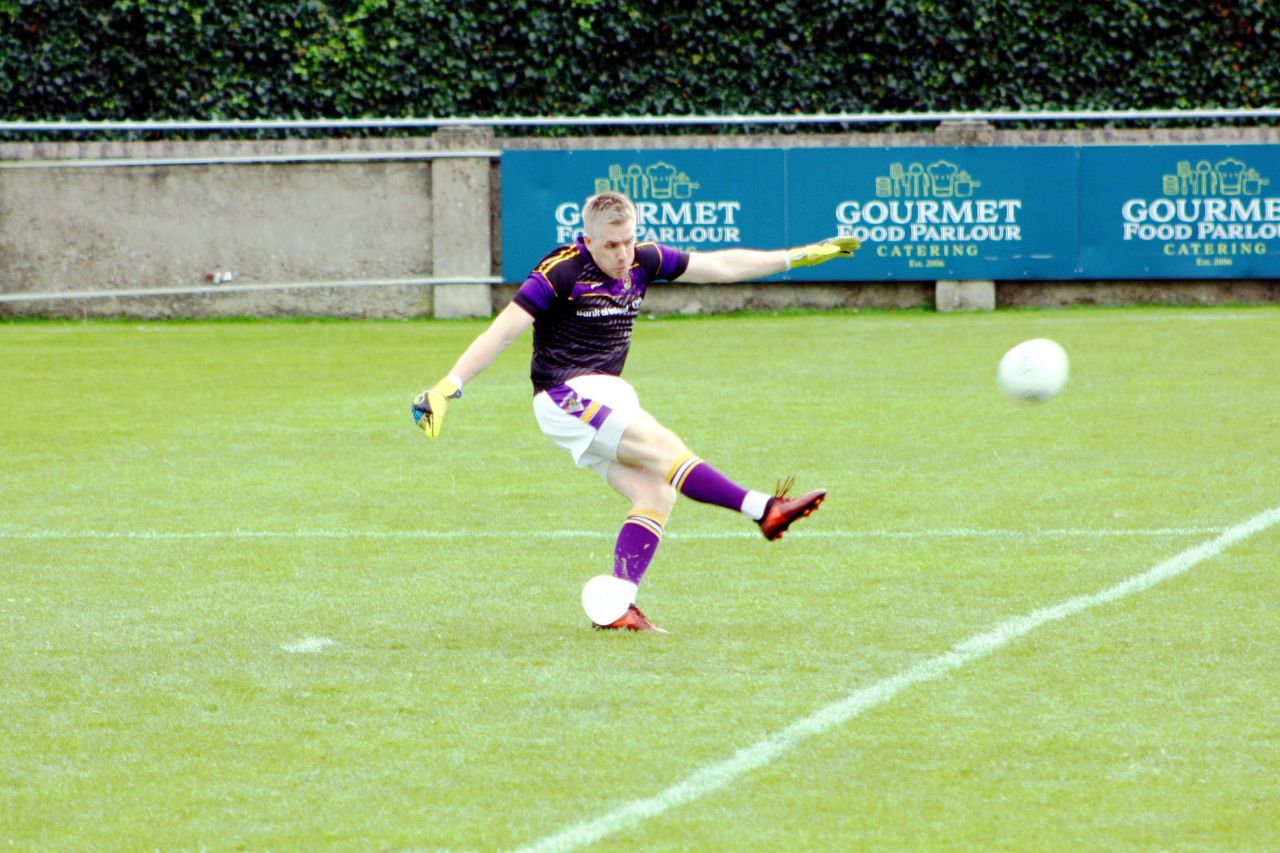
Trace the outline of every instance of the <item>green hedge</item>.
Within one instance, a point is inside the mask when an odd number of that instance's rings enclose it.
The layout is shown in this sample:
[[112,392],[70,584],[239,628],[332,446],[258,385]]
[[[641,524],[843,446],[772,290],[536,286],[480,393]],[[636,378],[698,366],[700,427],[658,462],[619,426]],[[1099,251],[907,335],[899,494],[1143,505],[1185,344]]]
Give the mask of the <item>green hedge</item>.
[[735,113],[1032,108],[1144,108],[1273,105],[1280,94],[1280,4],[1255,0],[1076,2],[1060,0],[823,0],[750,4],[732,0],[456,0],[293,0],[0,0],[0,106],[8,119],[105,119]]

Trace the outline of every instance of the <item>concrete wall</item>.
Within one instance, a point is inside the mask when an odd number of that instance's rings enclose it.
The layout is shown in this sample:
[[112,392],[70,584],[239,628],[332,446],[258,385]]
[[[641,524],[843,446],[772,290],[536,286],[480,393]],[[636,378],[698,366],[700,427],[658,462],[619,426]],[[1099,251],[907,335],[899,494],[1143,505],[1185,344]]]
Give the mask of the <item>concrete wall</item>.
[[[449,129],[411,139],[0,144],[0,294],[198,287],[210,284],[209,274],[235,275],[214,294],[0,302],[0,314],[149,317],[307,314],[372,317],[484,315],[506,304],[514,288],[509,284],[402,284],[342,288],[233,290],[237,287],[309,282],[377,282],[439,278],[484,279],[501,271],[498,150],[555,148],[760,147],[1246,143],[1280,142],[1280,131],[1269,128],[1166,130],[1002,131],[983,125],[951,125],[934,130],[888,134],[778,134],[751,136],[700,135],[561,139],[495,139],[488,130]],[[920,282],[781,285],[666,286],[652,290],[645,306],[653,313],[833,307],[979,307],[1029,305],[1249,302],[1280,302],[1280,286],[1274,281],[1209,281],[1201,282],[997,282],[936,286]],[[160,162],[173,159],[234,158],[237,162],[174,165]],[[449,154],[439,159],[376,160],[390,152],[409,159]],[[141,165],[111,166],[84,161],[140,161]],[[328,161],[252,162],[271,159],[336,158]]]
[[[328,162],[112,167],[7,168],[0,170],[0,284],[5,293],[191,287],[210,284],[207,275],[231,273],[235,284],[407,278],[432,274],[432,168],[429,161]],[[0,303],[15,312],[153,316],[300,313],[351,315],[418,314],[432,311],[431,288],[407,286],[392,288],[327,289],[81,300],[70,303]],[[131,157],[195,156],[198,151],[137,144],[123,153]]]

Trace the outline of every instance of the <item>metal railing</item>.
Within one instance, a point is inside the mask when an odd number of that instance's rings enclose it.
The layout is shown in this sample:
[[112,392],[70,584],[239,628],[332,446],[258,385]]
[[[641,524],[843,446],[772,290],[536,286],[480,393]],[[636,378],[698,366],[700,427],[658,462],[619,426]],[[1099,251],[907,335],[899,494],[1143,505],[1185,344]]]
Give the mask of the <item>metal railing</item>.
[[32,291],[0,294],[0,303],[38,302],[64,300],[85,300],[130,297],[182,296],[293,290],[346,289],[376,287],[415,286],[450,284],[501,284],[501,279],[493,276],[479,277],[455,276],[451,277],[426,277],[387,279],[366,279],[257,283],[232,283],[195,286],[181,286],[150,288],[130,288],[103,290]]
[[841,112],[837,113],[633,116],[512,116],[421,118],[368,117],[360,118],[285,119],[62,121],[0,121],[0,132],[63,133],[86,132],[162,132],[240,130],[415,129],[451,127],[571,127],[638,126],[822,125],[839,124],[935,123],[955,121],[1018,122],[1118,122],[1280,119],[1280,108],[1259,108],[1189,108],[1133,110],[995,110],[899,112]]
[[179,156],[136,158],[87,158],[0,160],[0,169],[85,168],[151,167],[160,166],[229,165],[283,164],[288,163],[406,161],[469,158],[498,158],[502,152],[494,150],[431,150],[308,152],[240,155]]

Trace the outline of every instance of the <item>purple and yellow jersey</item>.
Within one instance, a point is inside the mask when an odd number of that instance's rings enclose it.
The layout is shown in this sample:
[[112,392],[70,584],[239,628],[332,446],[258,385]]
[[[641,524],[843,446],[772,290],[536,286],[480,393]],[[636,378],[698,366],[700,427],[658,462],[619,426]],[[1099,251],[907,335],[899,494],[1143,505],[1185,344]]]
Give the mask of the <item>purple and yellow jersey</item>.
[[534,318],[533,349],[531,377],[536,392],[555,387],[576,376],[597,373],[620,375],[628,354],[634,322],[650,282],[676,279],[686,270],[689,254],[667,246],[650,242],[637,243],[634,261],[625,279],[610,279],[595,263],[580,237],[575,243],[557,249],[542,260],[519,289],[513,301]]

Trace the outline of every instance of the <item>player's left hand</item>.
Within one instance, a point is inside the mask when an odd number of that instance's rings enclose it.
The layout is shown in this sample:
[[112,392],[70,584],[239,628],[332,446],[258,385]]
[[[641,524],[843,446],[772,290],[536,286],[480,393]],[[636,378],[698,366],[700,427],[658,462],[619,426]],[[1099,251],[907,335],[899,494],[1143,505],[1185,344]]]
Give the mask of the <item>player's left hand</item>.
[[791,268],[817,265],[838,257],[849,257],[860,248],[861,244],[859,240],[853,237],[844,236],[833,238],[814,244],[787,250],[788,261]]
[[430,438],[437,438],[442,430],[443,420],[449,399],[456,399],[462,396],[462,390],[453,379],[447,377],[438,382],[432,389],[422,392],[415,400],[412,407],[412,414],[415,424]]

